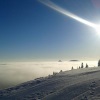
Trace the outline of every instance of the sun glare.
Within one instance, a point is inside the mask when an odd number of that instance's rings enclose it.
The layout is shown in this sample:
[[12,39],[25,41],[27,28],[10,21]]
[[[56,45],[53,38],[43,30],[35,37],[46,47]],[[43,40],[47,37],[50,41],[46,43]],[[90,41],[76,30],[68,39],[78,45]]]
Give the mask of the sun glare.
[[99,36],[100,34],[100,25],[97,25],[95,28],[96,31]]
[[57,11],[62,14],[71,18],[80,22],[93,28],[94,28],[97,34],[100,35],[100,25],[90,22],[72,13],[60,7],[51,1],[49,0],[38,0],[38,1],[51,8],[55,10],[56,11]]

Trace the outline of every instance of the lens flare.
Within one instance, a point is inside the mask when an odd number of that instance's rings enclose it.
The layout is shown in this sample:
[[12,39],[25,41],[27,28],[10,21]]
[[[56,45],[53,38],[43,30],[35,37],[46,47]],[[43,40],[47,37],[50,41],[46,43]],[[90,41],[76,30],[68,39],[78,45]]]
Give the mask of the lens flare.
[[93,28],[97,31],[95,32],[99,32],[100,34],[100,25],[95,24],[84,19],[66,10],[60,7],[54,3],[49,0],[38,0],[38,1],[47,6],[60,13],[73,19],[78,21],[79,22],[80,22]]
[[100,25],[97,25],[96,27],[95,25],[95,29],[98,35],[100,35]]

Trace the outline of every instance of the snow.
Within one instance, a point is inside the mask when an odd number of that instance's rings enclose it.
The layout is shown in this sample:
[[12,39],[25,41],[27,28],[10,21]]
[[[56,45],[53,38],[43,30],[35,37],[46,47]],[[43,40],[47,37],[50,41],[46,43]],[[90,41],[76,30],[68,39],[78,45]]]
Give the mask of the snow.
[[53,71],[55,72],[59,72],[61,70],[63,71],[70,70],[73,65],[74,69],[75,69],[80,66],[82,62],[83,62],[85,67],[86,63],[90,66],[95,66],[97,65],[97,61],[81,61],[76,62],[64,61],[62,59],[62,62],[54,61],[46,62],[48,61],[44,62],[45,61],[41,62],[1,62],[0,65],[0,89],[9,88],[7,87],[16,86],[18,84],[23,83],[27,81],[32,80],[39,77],[44,77],[48,75],[53,73]]
[[83,100],[86,100],[84,99],[88,98],[88,100],[92,100],[94,95],[94,98],[100,98],[99,96],[100,90],[100,68],[98,67],[92,67],[92,68],[74,69],[69,71],[65,71],[57,73],[55,72],[56,74],[45,76],[47,77],[42,77],[26,82],[22,84],[17,85],[17,86],[2,90],[0,90],[0,100],[81,100],[83,97]]

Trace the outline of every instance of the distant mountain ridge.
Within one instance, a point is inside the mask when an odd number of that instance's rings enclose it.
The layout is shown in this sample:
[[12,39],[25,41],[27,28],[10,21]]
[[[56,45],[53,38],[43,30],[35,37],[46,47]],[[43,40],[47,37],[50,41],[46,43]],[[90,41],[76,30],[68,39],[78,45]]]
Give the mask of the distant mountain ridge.
[[69,60],[72,61],[80,61],[78,60]]

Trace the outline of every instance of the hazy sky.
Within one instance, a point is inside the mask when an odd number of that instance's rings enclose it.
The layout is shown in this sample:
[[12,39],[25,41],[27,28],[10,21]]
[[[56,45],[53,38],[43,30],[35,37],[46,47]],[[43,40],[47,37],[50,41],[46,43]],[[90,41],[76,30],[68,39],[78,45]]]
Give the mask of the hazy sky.
[[[45,5],[37,0],[0,0],[0,61],[24,61],[45,60],[60,60],[58,59],[67,60],[71,59],[88,60],[98,60],[100,56],[100,35],[97,34],[95,29],[78,21],[74,19],[64,15],[56,11]],[[99,24],[100,20],[100,4],[99,0],[50,0],[54,3],[60,7],[84,19],[93,23],[98,24]],[[42,1],[44,0],[39,0]]]

